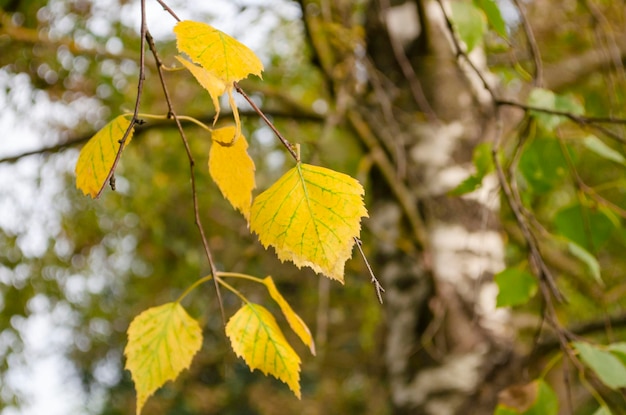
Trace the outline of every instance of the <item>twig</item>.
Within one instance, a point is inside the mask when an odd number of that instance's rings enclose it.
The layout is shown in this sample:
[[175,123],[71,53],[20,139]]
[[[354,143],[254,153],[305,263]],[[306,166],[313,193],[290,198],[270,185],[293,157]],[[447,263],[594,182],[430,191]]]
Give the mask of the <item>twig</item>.
[[171,15],[178,21],[180,22],[181,21],[180,19],[175,13],[164,1],[160,0],[156,0],[163,8],[166,11]]
[[195,162],[187,139],[178,116],[176,115],[167,86],[164,79],[162,67],[162,62],[158,54],[152,37],[150,33],[146,30],[146,38],[150,49],[154,57],[156,64],[160,81],[168,109],[169,115],[175,121],[189,161],[191,185],[195,223],[199,231],[203,247],[211,269],[211,273],[214,277],[213,279],[222,319],[225,328],[226,325],[226,317],[219,285],[220,282],[217,276],[217,270],[209,244],[205,234],[201,219],[196,187],[195,166]]
[[[425,95],[420,82],[402,46],[391,34],[385,20],[382,21],[388,34],[393,54],[404,76],[408,82],[410,91],[415,101],[420,109],[426,116],[430,122],[438,124],[441,123],[432,107],[430,105]],[[381,7],[381,11],[383,15],[387,14],[390,8],[390,0],[379,0]]]
[[496,101],[496,95],[484,76],[460,45],[459,41],[456,35],[453,24],[445,9],[442,0],[437,0],[441,10],[448,29],[451,35],[452,40],[457,58],[462,57],[468,64],[472,70],[479,78],[483,86],[488,92],[493,100]]
[[378,299],[381,305],[383,303],[382,294],[385,290],[384,289],[375,275],[362,249],[362,243],[360,239],[356,237],[354,237],[355,242],[358,249],[364,261],[369,272],[371,277],[371,281],[374,285]]
[[534,85],[539,87],[543,86],[543,65],[538,46],[528,19],[523,6],[519,0],[513,0],[514,3],[520,15],[524,31],[526,35],[527,41],[530,48],[531,55],[535,66]]
[[289,152],[296,162],[299,162],[300,160],[295,150],[293,145],[278,131],[274,125],[266,116],[263,112],[246,93],[242,89],[236,81],[233,84],[237,92],[242,95],[245,99],[251,106],[254,110],[263,120],[266,123]]
[[492,148],[492,158],[495,168],[498,180],[504,194],[505,198],[513,213],[528,247],[530,251],[530,255],[531,263],[536,266],[536,274],[539,278],[540,282],[546,281],[553,295],[560,301],[564,300],[557,287],[550,272],[543,259],[539,250],[537,242],[527,222],[526,217],[523,211],[523,205],[518,193],[507,180],[503,167],[498,157],[498,150],[502,143],[502,121],[500,111],[495,100],[494,105],[495,110],[494,115],[497,129],[496,134]]
[[503,99],[496,99],[494,104],[501,106],[510,106],[517,107],[526,111],[531,111],[540,112],[552,115],[564,116],[579,124],[591,124],[595,123],[604,124],[615,124],[626,125],[626,118],[606,117],[598,117],[579,115],[571,112],[545,108],[525,104],[515,101]]
[[147,32],[146,14],[145,5],[145,0],[141,0],[141,22],[140,35],[141,39],[140,56],[139,78],[135,105],[132,118],[131,119],[128,127],[119,143],[119,148],[113,163],[101,187],[95,198],[99,198],[105,187],[107,182],[114,182],[112,178],[119,161],[126,142],[138,119],[139,108],[143,89],[143,85],[145,78],[145,43]]

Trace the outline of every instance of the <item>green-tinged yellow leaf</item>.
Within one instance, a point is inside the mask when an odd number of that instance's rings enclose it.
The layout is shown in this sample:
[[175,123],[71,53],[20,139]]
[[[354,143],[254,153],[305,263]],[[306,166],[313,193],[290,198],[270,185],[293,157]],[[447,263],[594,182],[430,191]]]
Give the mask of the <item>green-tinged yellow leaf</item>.
[[[131,122],[123,115],[117,117],[106,125],[92,137],[82,149],[79,155],[75,170],[77,188],[81,190],[85,195],[89,195],[93,198],[97,197],[105,185],[110,171],[115,161],[120,146],[119,142],[123,137]],[[125,146],[131,141],[133,131],[131,131],[126,139]]]
[[301,398],[299,379],[300,365],[300,358],[288,343],[273,316],[268,310],[257,304],[247,303],[231,317],[226,326],[226,334],[230,339],[233,350],[238,356],[242,357],[251,370],[258,369],[267,375],[268,373],[287,384],[297,397]]
[[249,220],[250,210],[252,200],[252,192],[255,187],[255,166],[253,161],[247,153],[248,143],[243,135],[238,135],[235,139],[236,128],[231,126],[213,130],[212,136],[213,142],[209,154],[209,172],[225,198]]
[[180,56],[175,56],[192,74],[201,85],[204,88],[208,91],[212,99],[216,113],[213,122],[214,126],[218,118],[220,113],[219,97],[226,91],[226,83],[205,69],[190,62]]
[[345,261],[351,256],[354,239],[359,235],[361,217],[367,217],[367,211],[363,203],[364,190],[358,181],[347,175],[325,168],[298,163],[267,190],[254,199],[251,211],[250,229],[257,233],[262,244],[266,247],[273,246],[279,259],[292,261],[299,267],[306,266],[333,279],[343,282]]
[[258,57],[247,47],[233,38],[207,24],[191,21],[181,21],[175,26],[174,30],[177,40],[177,47],[180,52],[184,52],[195,62],[227,84],[231,84],[244,78],[251,74],[261,77],[263,66]]
[[148,397],[169,380],[174,380],[182,370],[189,367],[194,356],[202,346],[202,331],[197,321],[190,317],[179,303],[168,303],[163,305],[146,310],[136,317],[131,323],[128,330],[128,343],[125,349],[126,367],[131,373],[137,392],[137,409],[135,413],[139,414]]
[[291,307],[278,290],[271,276],[267,276],[263,281],[267,288],[271,297],[276,301],[292,329],[303,342],[303,343],[309,347],[312,354],[316,354],[313,338],[309,329],[302,319],[295,313]]

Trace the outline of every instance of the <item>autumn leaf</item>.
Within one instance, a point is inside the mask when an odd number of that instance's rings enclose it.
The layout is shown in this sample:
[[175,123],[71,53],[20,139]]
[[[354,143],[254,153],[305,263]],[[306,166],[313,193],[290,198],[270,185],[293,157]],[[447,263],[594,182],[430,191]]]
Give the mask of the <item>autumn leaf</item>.
[[[105,185],[110,172],[120,147],[119,141],[122,139],[131,122],[124,115],[120,115],[106,125],[93,136],[81,150],[79,156],[75,169],[76,177],[76,185],[85,195],[89,195],[93,198],[97,197]],[[125,142],[125,146],[131,141],[132,137],[133,131],[131,130]]]
[[214,126],[219,117],[220,111],[219,97],[226,91],[226,84],[220,79],[207,70],[188,61],[180,56],[176,56],[176,59],[184,65],[192,74],[200,84],[204,88],[209,92],[216,112],[213,122]]
[[345,262],[351,255],[354,239],[360,233],[360,218],[368,216],[362,200],[364,190],[358,181],[347,175],[325,168],[298,163],[267,190],[255,198],[251,210],[250,227],[253,232],[257,233],[262,244],[266,247],[272,245],[281,261],[289,260],[299,267],[307,266],[328,277],[343,282],[344,268]]
[[310,330],[304,322],[293,310],[289,304],[279,292],[271,276],[267,276],[263,281],[267,288],[272,299],[274,299],[279,306],[289,325],[298,336],[302,340],[304,344],[308,346],[312,354],[316,355],[315,346]]
[[247,303],[232,316],[226,326],[226,334],[230,339],[233,350],[238,356],[242,357],[251,370],[258,369],[267,375],[268,373],[287,384],[297,397],[301,398],[299,379],[300,365],[300,358],[288,343],[273,316],[268,310],[257,304]]
[[254,163],[247,152],[248,144],[244,136],[240,135],[233,140],[236,131],[235,127],[231,126],[213,130],[212,137],[213,143],[210,150],[208,163],[210,175],[218,186],[224,197],[249,220],[250,209],[252,201],[252,192],[255,187],[255,179],[254,175],[255,167]]
[[128,343],[124,352],[127,359],[126,367],[131,373],[137,392],[137,407],[136,414],[140,413],[148,397],[169,380],[174,380],[182,370],[189,367],[194,356],[202,346],[202,331],[197,321],[190,317],[179,303],[168,303],[163,305],[146,310],[133,319],[128,330]]
[[227,84],[246,78],[250,73],[261,77],[263,66],[259,58],[249,48],[230,36],[206,24],[192,21],[180,21],[174,28],[178,50],[185,53],[195,62]]
[[[229,99],[229,104],[233,112],[237,133],[241,130],[239,114],[233,95],[233,83],[245,78],[251,74],[261,77],[263,65],[258,57],[247,47],[235,39],[207,24],[191,21],[181,21],[175,26],[174,30],[177,40],[177,47],[179,51],[187,54],[192,61],[200,65],[209,75],[200,74],[198,70],[192,68],[187,64],[183,63],[209,92],[218,112],[220,108],[216,103],[219,96],[227,91]],[[223,90],[220,86],[220,82],[225,86]]]

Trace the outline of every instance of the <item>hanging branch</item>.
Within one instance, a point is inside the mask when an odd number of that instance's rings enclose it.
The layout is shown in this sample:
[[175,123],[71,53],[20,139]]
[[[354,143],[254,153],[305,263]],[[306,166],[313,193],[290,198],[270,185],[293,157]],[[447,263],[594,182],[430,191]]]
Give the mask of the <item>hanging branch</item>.
[[111,168],[108,173],[99,192],[97,193],[96,198],[99,198],[108,182],[114,187],[115,180],[114,177],[114,173],[119,161],[126,142],[130,134],[134,127],[138,122],[138,116],[140,103],[143,90],[143,85],[145,78],[145,42],[147,31],[147,27],[145,5],[145,0],[141,0],[141,23],[140,34],[141,40],[139,77],[137,94],[133,114],[128,127],[119,143],[120,145]]
[[208,260],[211,271],[218,300],[221,315],[224,326],[226,326],[226,318],[219,283],[217,276],[217,268],[208,242],[200,216],[200,211],[196,187],[195,162],[186,136],[179,118],[174,110],[169,91],[165,82],[163,74],[163,64],[159,56],[155,46],[154,41],[149,31],[146,31],[146,38],[150,49],[153,55],[155,60],[160,81],[168,109],[168,117],[172,118],[175,122],[185,149],[189,163],[194,215],[195,219],[195,223],[198,229],[206,256]]

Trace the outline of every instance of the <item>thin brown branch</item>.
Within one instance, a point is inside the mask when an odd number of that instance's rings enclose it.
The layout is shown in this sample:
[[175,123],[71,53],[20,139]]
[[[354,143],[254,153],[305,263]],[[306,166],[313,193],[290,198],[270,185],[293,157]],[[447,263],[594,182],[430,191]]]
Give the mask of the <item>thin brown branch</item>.
[[515,101],[503,99],[496,99],[495,104],[497,105],[518,107],[527,111],[531,111],[540,112],[553,115],[557,115],[566,117],[579,124],[590,124],[594,123],[605,124],[615,124],[626,125],[626,118],[610,117],[594,117],[575,114],[571,112],[551,109],[543,108],[525,104]]
[[375,288],[378,299],[381,304],[383,304],[382,293],[386,291],[384,289],[375,275],[365,254],[362,248],[362,244],[361,240],[355,237],[354,239],[357,247],[364,261],[369,272],[371,277],[371,281]]
[[626,138],[606,128],[603,124],[626,125],[626,118],[608,117],[594,117],[575,114],[571,112],[544,108],[525,104],[515,101],[503,99],[495,99],[495,105],[500,106],[510,106],[519,108],[527,112],[530,111],[539,112],[552,115],[563,116],[580,125],[594,129],[615,140],[626,145]]
[[119,148],[111,168],[101,188],[97,194],[96,198],[100,197],[105,187],[107,182],[110,182],[112,187],[114,187],[114,173],[120,159],[127,140],[133,130],[138,119],[139,108],[143,91],[143,85],[145,78],[145,42],[147,31],[147,27],[145,5],[145,0],[141,0],[141,24],[140,35],[141,37],[139,79],[138,83],[136,100],[134,108],[133,115],[128,127],[119,143]]
[[513,0],[521,18],[523,28],[529,47],[532,58],[535,66],[534,85],[539,87],[543,87],[543,65],[539,49],[531,26],[526,14],[524,6],[520,0]]
[[[0,159],[0,164],[16,162],[23,158],[35,155],[41,155],[52,154],[86,143],[96,132],[90,132],[86,134],[70,138],[65,141],[9,156]],[[294,119],[300,122],[311,122],[318,123],[324,120],[324,117],[313,112],[304,113],[299,110],[293,112],[289,110],[285,111],[278,109],[265,109],[265,114],[274,118],[289,119]],[[156,129],[162,129],[171,127],[173,119],[165,120],[151,120],[143,122],[140,126],[136,126],[133,141],[139,139],[142,135],[148,131]],[[213,122],[214,114],[208,113],[201,116],[191,116],[191,117],[205,124],[209,125]],[[259,115],[253,110],[245,110],[240,112],[241,117],[255,117]],[[195,124],[187,119],[180,119],[182,126],[195,126]]]
[[[566,329],[573,337],[581,337],[591,335],[593,335],[598,332],[606,331],[608,327],[615,329],[622,329],[626,328],[626,314],[619,314],[621,315],[608,316],[610,317],[576,324]],[[559,341],[557,337],[552,336],[538,343],[538,349],[537,354],[544,355],[559,347]]]
[[163,8],[166,11],[171,15],[173,16],[176,21],[180,22],[181,20],[176,14],[165,2],[161,0],[157,0],[157,1]]
[[204,229],[201,218],[196,186],[195,163],[188,141],[181,123],[174,109],[170,95],[163,74],[163,64],[159,56],[155,46],[154,41],[149,31],[146,30],[146,40],[155,60],[161,85],[167,105],[170,117],[175,121],[189,161],[191,185],[195,223],[199,232],[206,257],[207,257],[213,278],[221,315],[224,328],[226,325],[226,318],[219,283],[217,276],[217,269]]
[[[435,112],[429,103],[424,93],[420,82],[401,44],[395,39],[394,39],[387,26],[385,19],[383,19],[385,30],[387,31],[389,39],[394,56],[404,76],[408,82],[410,91],[416,103],[420,109],[426,116],[430,122],[436,123],[440,122]],[[390,9],[390,0],[379,0],[382,14],[385,15]]]
[[472,70],[477,76],[480,80],[483,86],[488,92],[493,100],[496,101],[496,95],[494,91],[491,87],[482,73],[474,63],[463,49],[457,37],[452,21],[448,15],[443,4],[442,0],[437,0],[444,18],[448,31],[450,32],[452,41],[455,49],[455,53],[457,57],[462,57],[468,64]]
[[[508,181],[501,163],[498,156],[498,150],[501,138],[501,127],[499,127],[499,132],[492,148],[492,158],[495,168],[498,180],[507,202],[512,211],[518,225],[522,233],[529,250],[530,262],[534,269],[535,274],[539,277],[539,282],[546,282],[552,294],[556,298],[560,301],[564,300],[547,266],[545,265],[536,240],[527,221],[519,195]],[[501,126],[501,122],[499,112],[496,107],[497,126]]]
[[246,93],[242,89],[237,82],[233,82],[234,86],[238,93],[242,95],[255,111],[275,134],[291,155],[297,163],[300,161],[298,156],[295,150],[293,145],[279,132],[271,121],[267,117],[263,112]]

